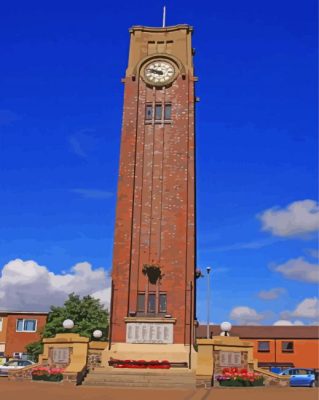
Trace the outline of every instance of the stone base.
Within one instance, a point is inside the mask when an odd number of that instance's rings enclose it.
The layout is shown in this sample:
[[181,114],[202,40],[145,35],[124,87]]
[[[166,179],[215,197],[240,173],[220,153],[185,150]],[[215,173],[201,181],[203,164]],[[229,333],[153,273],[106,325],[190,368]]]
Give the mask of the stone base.
[[118,343],[112,344],[110,351],[107,347],[103,352],[101,366],[107,367],[110,359],[131,360],[144,360],[148,361],[155,360],[161,361],[166,360],[173,363],[186,363],[189,367],[189,359],[191,360],[189,369],[195,371],[197,366],[197,354],[192,346],[191,352],[191,358],[189,354],[189,347],[182,344],[140,344]]
[[184,368],[174,368],[167,370],[157,370],[143,369],[139,370],[127,369],[108,368],[96,368],[88,373],[83,383],[84,386],[98,386],[142,388],[166,388],[195,389],[196,383],[196,377],[195,372]]

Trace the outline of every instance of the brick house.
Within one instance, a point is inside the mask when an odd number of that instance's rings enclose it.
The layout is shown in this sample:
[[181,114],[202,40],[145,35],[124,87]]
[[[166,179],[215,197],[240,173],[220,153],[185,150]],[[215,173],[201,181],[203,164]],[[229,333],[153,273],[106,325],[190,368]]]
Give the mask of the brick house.
[[[254,358],[258,360],[258,366],[265,368],[274,366],[283,367],[302,367],[319,369],[319,326],[233,326],[230,333],[231,336],[237,336],[244,340],[248,340],[254,344]],[[197,338],[206,338],[206,325],[200,325],[196,331]],[[220,334],[221,330],[218,325],[210,325],[210,335],[217,336]]]
[[0,356],[11,357],[25,352],[25,346],[28,344],[39,340],[41,331],[44,327],[46,323],[48,312],[29,312],[7,311],[0,311]]

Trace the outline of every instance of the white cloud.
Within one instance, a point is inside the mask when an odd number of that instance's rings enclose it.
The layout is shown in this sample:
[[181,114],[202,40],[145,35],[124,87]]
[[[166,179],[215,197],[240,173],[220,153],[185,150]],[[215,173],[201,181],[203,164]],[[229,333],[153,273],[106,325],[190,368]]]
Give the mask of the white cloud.
[[305,324],[302,321],[298,320],[291,322],[293,321],[287,320],[278,320],[272,325],[277,326],[301,326]]
[[97,147],[98,143],[98,139],[95,135],[93,129],[83,129],[71,135],[68,138],[71,150],[77,155],[82,158],[87,159],[92,151]]
[[281,317],[284,319],[299,318],[311,319],[315,321],[319,320],[319,302],[318,298],[314,297],[312,298],[307,298],[300,302],[297,306],[294,311],[285,311],[281,313]]
[[272,300],[276,299],[281,295],[285,293],[287,291],[283,288],[274,288],[267,291],[263,290],[258,293],[258,297],[264,300]]
[[258,249],[271,245],[280,241],[284,239],[274,238],[268,238],[266,239],[259,240],[247,242],[239,242],[228,245],[210,248],[209,251],[214,252],[221,252],[230,251]]
[[47,267],[38,265],[34,260],[24,261],[20,259],[15,259],[6,264],[3,268],[0,278],[0,301],[1,309],[24,311],[47,311],[52,304],[58,306],[63,304],[69,293],[74,292],[81,296],[90,294],[97,298],[101,299],[103,304],[108,308],[110,296],[110,283],[103,268],[93,270],[91,265],[87,262],[82,262],[75,265],[71,268],[70,273],[59,273],[50,272]]
[[314,258],[319,259],[319,249],[307,249],[305,250],[308,255]]
[[230,314],[230,318],[240,325],[258,325],[265,317],[265,315],[261,313],[256,313],[258,312],[254,309],[246,306],[240,306],[233,308]]
[[300,258],[292,259],[288,260],[287,262],[280,265],[274,266],[274,270],[283,274],[283,276],[289,279],[297,280],[307,282],[314,283],[319,282],[319,264],[310,263],[303,259],[303,257],[298,257]]
[[262,229],[265,231],[270,231],[274,236],[289,237],[298,236],[315,231],[319,229],[319,206],[317,202],[313,200],[303,200],[301,201],[297,201],[290,204],[285,208],[275,208],[267,209],[258,216],[262,223]]

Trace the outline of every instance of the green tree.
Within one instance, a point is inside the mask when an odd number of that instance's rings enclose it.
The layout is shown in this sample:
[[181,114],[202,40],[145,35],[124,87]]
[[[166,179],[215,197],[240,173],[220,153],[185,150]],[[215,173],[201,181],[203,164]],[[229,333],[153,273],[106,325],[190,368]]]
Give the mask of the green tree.
[[[99,300],[89,296],[84,296],[81,300],[80,296],[71,293],[62,307],[51,306],[47,322],[43,331],[42,338],[47,338],[55,336],[58,333],[64,333],[68,332],[73,333],[77,333],[84,337],[93,338],[93,331],[97,329],[101,330],[103,334],[101,340],[106,340],[107,336],[108,320],[108,311],[104,309]],[[70,318],[74,323],[74,328],[67,330],[63,327],[63,321]]]
[[[41,339],[53,337],[58,333],[77,333],[85,337],[92,339],[94,330],[101,330],[103,334],[100,340],[106,340],[108,332],[108,311],[104,309],[99,300],[89,296],[84,296],[81,300],[80,296],[71,293],[62,307],[51,306],[48,316],[47,322],[41,335]],[[27,352],[33,356],[37,361],[38,355],[42,353],[42,340],[32,343],[26,346]],[[74,323],[74,328],[66,330],[63,326],[63,321],[70,318]]]
[[25,346],[26,352],[27,350],[28,355],[30,355],[32,360],[33,361],[37,362],[38,360],[39,355],[42,354],[43,350],[43,345],[41,341],[37,341],[39,342],[34,342],[29,344]]

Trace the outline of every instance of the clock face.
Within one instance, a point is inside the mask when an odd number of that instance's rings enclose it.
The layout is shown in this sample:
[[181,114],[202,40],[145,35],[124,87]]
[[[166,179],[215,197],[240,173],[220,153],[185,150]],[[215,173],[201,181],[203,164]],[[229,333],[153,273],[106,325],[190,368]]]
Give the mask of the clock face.
[[144,70],[144,76],[147,81],[152,84],[157,85],[163,85],[169,82],[174,78],[175,74],[175,70],[174,66],[170,63],[166,61],[154,61],[148,64],[147,64]]

